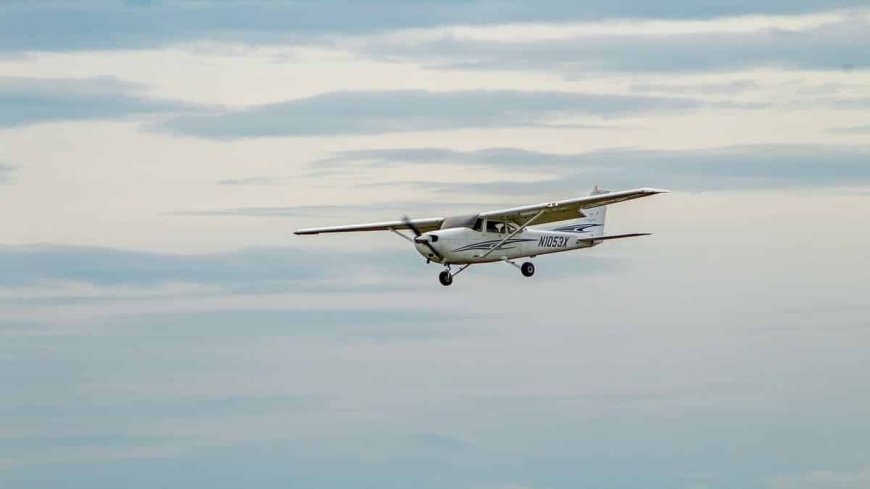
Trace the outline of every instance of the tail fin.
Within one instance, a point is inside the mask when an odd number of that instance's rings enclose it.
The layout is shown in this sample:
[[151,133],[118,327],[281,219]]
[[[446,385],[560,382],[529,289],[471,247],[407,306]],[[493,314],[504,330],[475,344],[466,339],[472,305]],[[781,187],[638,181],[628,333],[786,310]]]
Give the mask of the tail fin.
[[[604,228],[606,216],[606,206],[602,206],[583,210],[585,217],[559,223],[557,227],[551,229],[555,231],[571,232],[587,234],[593,237],[599,237],[604,235]],[[590,195],[596,195],[609,193],[609,191],[602,190],[595,186]]]

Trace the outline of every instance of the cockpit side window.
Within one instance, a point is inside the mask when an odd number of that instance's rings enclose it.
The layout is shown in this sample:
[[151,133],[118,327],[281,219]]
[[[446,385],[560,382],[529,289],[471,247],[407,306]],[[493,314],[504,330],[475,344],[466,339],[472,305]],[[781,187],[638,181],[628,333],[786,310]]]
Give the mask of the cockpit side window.
[[503,233],[505,224],[501,222],[488,220],[487,223],[487,232],[492,233]]
[[478,218],[475,222],[473,227],[472,229],[476,231],[482,231],[483,221],[482,219]]

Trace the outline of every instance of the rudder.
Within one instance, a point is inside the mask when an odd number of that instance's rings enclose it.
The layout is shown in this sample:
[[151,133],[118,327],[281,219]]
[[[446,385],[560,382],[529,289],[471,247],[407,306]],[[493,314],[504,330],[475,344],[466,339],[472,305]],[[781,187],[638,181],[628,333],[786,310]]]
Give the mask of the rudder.
[[[604,236],[604,229],[607,207],[605,206],[585,209],[583,211],[586,217],[576,219],[569,221],[563,221],[557,227],[550,229],[556,231],[580,233],[590,233],[592,237]],[[609,191],[602,190],[595,186],[590,195],[597,195],[609,193]]]

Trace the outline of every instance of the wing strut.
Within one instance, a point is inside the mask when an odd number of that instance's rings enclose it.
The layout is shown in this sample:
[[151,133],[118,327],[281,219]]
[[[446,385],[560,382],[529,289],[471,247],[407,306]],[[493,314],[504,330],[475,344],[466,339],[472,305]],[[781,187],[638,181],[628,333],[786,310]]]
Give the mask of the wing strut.
[[406,240],[413,243],[413,239],[401,232],[396,230],[396,229],[391,227],[389,230],[390,231],[401,237]]
[[451,278],[454,277],[460,273],[464,270],[472,265],[473,264],[469,263],[463,266],[458,270],[454,273],[451,273]]
[[[525,229],[529,225],[531,224],[542,215],[543,215],[546,209],[542,209],[506,237],[481,256],[482,259],[487,256],[497,249],[503,244],[517,234]],[[450,274],[451,279],[472,265],[470,263],[463,266],[456,272]]]
[[507,241],[523,230],[541,216],[548,209],[546,208],[537,212],[534,216],[527,220],[524,224],[520,226],[506,237],[499,242],[479,258],[484,258],[492,253]]

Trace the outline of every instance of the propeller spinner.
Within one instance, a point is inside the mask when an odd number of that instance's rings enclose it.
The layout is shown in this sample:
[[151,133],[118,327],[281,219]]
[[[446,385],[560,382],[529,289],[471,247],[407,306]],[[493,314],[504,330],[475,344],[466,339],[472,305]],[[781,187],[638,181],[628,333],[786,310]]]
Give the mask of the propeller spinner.
[[439,261],[443,260],[443,256],[435,249],[430,240],[423,236],[422,237],[422,233],[416,225],[411,221],[409,217],[403,217],[403,223],[415,234],[414,242],[417,243],[423,244],[429,248],[434,256],[436,256],[439,260]]

